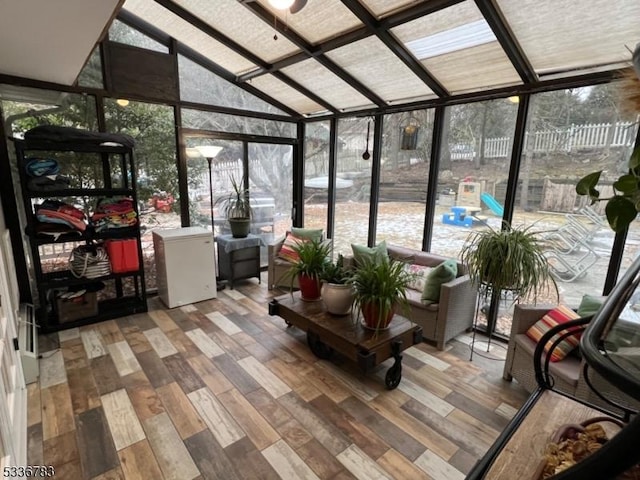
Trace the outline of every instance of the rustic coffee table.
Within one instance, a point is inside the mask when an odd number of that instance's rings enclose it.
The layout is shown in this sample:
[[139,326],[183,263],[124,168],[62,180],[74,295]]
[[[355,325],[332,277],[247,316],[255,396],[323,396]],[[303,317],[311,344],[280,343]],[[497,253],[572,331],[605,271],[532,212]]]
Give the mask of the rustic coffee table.
[[400,383],[402,371],[402,356],[400,352],[422,341],[422,331],[421,327],[398,315],[394,316],[389,328],[376,333],[354,322],[351,315],[336,316],[328,313],[322,301],[302,301],[299,291],[292,294],[287,294],[273,299],[269,304],[269,315],[279,315],[290,326],[294,326],[306,332],[309,347],[316,356],[323,359],[329,359],[335,351],[356,362],[365,372],[393,356],[395,362],[388,370],[385,377],[385,384],[388,389],[395,389]]

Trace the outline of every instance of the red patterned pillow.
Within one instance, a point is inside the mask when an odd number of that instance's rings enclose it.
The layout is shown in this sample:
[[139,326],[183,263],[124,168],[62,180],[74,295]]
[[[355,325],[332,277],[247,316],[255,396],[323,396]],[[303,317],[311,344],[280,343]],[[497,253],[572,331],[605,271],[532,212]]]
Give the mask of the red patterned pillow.
[[[555,326],[581,317],[578,314],[569,308],[563,305],[559,306],[551,310],[533,325],[525,334],[537,343],[545,333]],[[569,353],[578,346],[583,330],[582,326],[577,326],[570,329],[573,333],[560,342],[553,351],[551,357],[551,362],[556,362],[561,360]],[[553,336],[546,344],[544,350],[547,354],[555,340],[556,341],[564,331]]]
[[301,243],[308,241],[308,239],[304,238],[297,237],[291,233],[287,233],[285,240],[277,256],[292,263],[297,263],[299,260],[299,256],[297,252],[292,248]]

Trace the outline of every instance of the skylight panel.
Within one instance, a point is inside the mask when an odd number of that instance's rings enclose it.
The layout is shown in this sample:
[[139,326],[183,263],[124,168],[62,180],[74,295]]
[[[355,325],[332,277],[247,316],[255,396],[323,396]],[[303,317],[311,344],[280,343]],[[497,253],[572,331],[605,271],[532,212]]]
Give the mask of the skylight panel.
[[405,45],[415,57],[421,60],[477,46],[496,41],[496,37],[490,27],[485,20],[479,20],[431,35],[407,42]]

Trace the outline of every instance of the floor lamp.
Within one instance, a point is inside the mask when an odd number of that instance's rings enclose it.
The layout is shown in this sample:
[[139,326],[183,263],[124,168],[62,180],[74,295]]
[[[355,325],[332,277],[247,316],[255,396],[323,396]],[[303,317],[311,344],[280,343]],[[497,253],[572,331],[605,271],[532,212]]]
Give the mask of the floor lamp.
[[[197,146],[196,149],[202,157],[206,158],[208,165],[209,182],[210,202],[210,218],[213,238],[215,247],[215,234],[214,211],[213,204],[214,200],[213,195],[213,181],[212,164],[213,160],[224,147],[207,145],[205,146]],[[218,275],[218,266],[216,260],[215,270],[216,268],[216,279],[217,289],[220,290],[224,289],[224,285],[221,281]]]

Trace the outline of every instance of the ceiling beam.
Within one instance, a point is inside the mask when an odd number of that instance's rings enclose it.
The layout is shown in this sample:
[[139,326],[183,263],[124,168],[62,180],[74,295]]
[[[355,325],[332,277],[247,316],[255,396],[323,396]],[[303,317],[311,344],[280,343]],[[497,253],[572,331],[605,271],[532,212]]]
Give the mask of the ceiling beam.
[[267,10],[256,2],[241,3],[250,10],[259,18],[271,26],[281,35],[293,43],[305,53],[308,57],[312,57],[330,71],[347,83],[362,95],[369,99],[373,103],[380,107],[385,106],[385,101],[358,80],[348,73],[327,57],[319,47],[311,44],[293,30],[293,29],[281,22],[273,22],[274,17],[272,13]]
[[296,63],[325,53],[332,50],[366,38],[373,34],[367,27],[363,26],[362,27],[326,41],[317,46],[312,55],[303,51],[295,53],[273,63],[268,71],[259,69],[247,73],[239,77],[240,81],[249,79],[267,73],[271,73]]
[[[363,26],[356,29],[328,40],[317,45],[312,52],[308,52],[302,51],[291,55],[273,63],[268,71],[260,68],[240,76],[238,81],[245,81],[256,77],[266,73],[271,73],[301,61],[320,55],[349,44],[372,36],[375,33],[366,26]],[[431,0],[427,2],[418,4],[379,20],[380,27],[384,30],[388,30],[403,23],[420,18],[420,17],[462,2],[466,0]]]
[[[255,54],[189,11],[170,0],[154,0],[159,4],[171,12],[229,48],[261,68],[266,70],[270,69],[271,65],[263,60]],[[339,110],[328,102],[284,74],[281,74],[276,77],[289,86],[297,90],[301,93],[320,105],[327,110],[335,113]],[[236,77],[233,82],[238,84],[238,77]]]
[[380,40],[420,79],[439,97],[444,97],[449,95],[447,89],[434,77],[430,74],[427,70],[386,28],[382,28],[379,21],[357,0],[341,0],[344,5]]
[[499,8],[494,2],[494,0],[474,0],[477,6],[483,15],[506,54],[524,83],[530,83],[538,81],[538,77],[506,21]]

